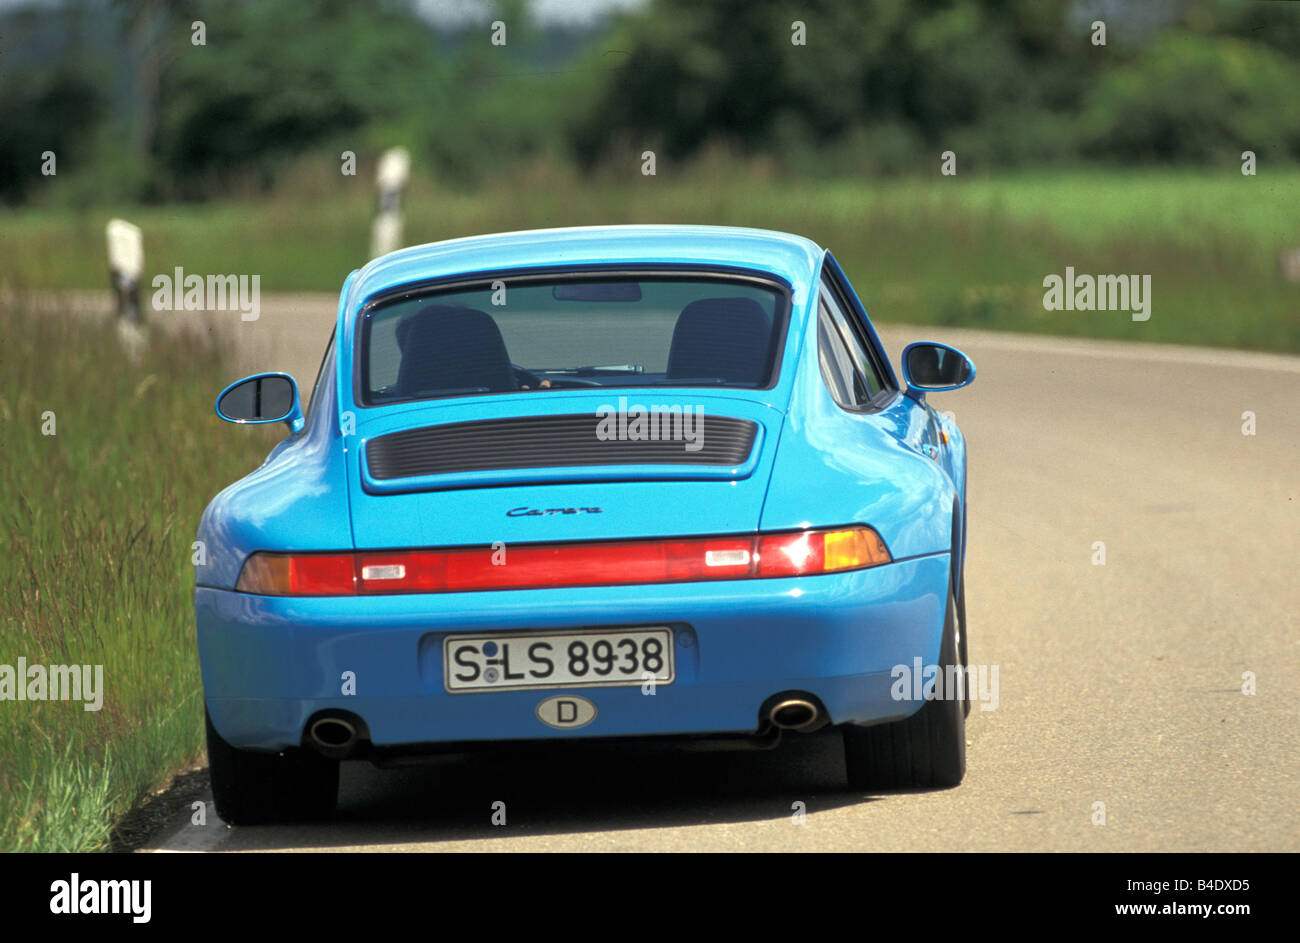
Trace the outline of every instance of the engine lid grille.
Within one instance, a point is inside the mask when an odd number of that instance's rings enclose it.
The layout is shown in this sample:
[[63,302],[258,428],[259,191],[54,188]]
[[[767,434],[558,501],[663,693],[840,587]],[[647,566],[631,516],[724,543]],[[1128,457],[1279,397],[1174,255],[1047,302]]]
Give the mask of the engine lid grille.
[[589,414],[536,416],[433,425],[378,436],[365,444],[368,475],[376,481],[508,469],[642,465],[684,465],[728,467],[742,465],[749,459],[757,433],[756,422],[719,415],[694,415],[685,420],[671,411],[647,414],[641,427],[635,417]]

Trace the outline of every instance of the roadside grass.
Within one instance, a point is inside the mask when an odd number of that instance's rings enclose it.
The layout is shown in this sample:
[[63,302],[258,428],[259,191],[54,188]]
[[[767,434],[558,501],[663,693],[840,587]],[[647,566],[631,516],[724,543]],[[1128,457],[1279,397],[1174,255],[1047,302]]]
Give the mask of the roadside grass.
[[[913,177],[878,180],[789,181],[753,165],[706,159],[676,178],[661,165],[659,177],[580,177],[559,165],[528,168],[479,191],[445,191],[427,178],[415,177],[405,200],[406,238],[412,244],[471,234],[553,226],[652,222],[742,225],[799,232],[834,250],[876,320],[897,322],[1300,352],[1300,285],[1284,281],[1278,254],[1300,246],[1300,169],[1270,170],[1244,178],[1235,165],[1217,170],[1086,170],[1030,172],[1001,177]],[[338,290],[347,272],[365,262],[374,199],[367,178],[343,176],[319,164],[308,165],[270,200],[160,208],[116,208],[145,230],[148,277],[181,266],[190,274],[261,274],[261,291]],[[10,216],[1,224],[11,245],[0,259],[0,286],[49,290],[103,287],[103,225],[110,211],[28,210]],[[1128,312],[1044,311],[1044,276],[1064,273],[1067,265],[1080,274],[1151,275],[1151,318],[1135,323]]]
[[211,402],[224,381],[219,353],[200,337],[155,335],[146,362],[136,367],[121,357],[112,325],[45,317],[0,304],[0,612],[0,665],[103,665],[103,709],[87,712],[82,701],[0,701],[0,851],[90,851],[107,849],[114,822],[169,774],[197,756],[202,748],[202,697],[193,626],[191,548],[200,511],[216,490],[260,464],[272,443],[270,434],[218,438]]

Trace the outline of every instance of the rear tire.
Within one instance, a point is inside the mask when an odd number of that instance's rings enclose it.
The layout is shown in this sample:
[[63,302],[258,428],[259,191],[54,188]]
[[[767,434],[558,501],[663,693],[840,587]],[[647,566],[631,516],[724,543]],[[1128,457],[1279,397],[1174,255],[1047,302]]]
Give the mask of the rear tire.
[[[944,687],[944,697],[926,701],[919,711],[901,721],[869,727],[845,725],[842,729],[849,786],[853,789],[939,788],[957,786],[963,778],[966,765],[965,740],[965,709],[962,700]],[[950,588],[944,631],[941,643],[939,665],[943,678],[947,677],[947,668],[958,664],[957,637],[957,605]]]
[[964,694],[963,711],[964,717],[969,717],[973,701],[972,686],[969,682],[970,676],[967,670],[969,664],[968,659],[968,627],[966,611],[964,572],[963,572],[957,598],[957,621],[959,636],[958,650],[961,668],[966,681]]
[[239,750],[224,740],[216,730],[205,710],[207,746],[211,784],[218,815],[227,823],[241,825],[321,819],[332,816],[337,800],[339,762],[301,749],[291,749],[278,754]]

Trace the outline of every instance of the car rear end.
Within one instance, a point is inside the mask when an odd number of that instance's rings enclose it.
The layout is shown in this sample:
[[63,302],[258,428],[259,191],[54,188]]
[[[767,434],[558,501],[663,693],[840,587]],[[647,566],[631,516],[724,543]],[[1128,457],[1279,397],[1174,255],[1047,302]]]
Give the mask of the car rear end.
[[[342,596],[277,596],[213,591],[199,595],[199,621],[211,637],[203,658],[211,712],[223,736],[247,749],[277,750],[302,744],[314,719],[331,716],[348,718],[362,740],[387,748],[497,740],[760,732],[780,699],[805,699],[834,722],[896,719],[909,711],[890,695],[891,673],[899,653],[925,651],[924,629],[944,616],[931,590],[947,578],[944,558],[928,557],[882,567],[795,577],[757,577],[602,586]],[[561,694],[582,696],[596,708],[592,717],[538,716],[543,700]],[[716,541],[729,554],[737,541]],[[474,551],[489,558],[487,545]]]
[[[770,273],[676,272],[530,274],[529,278],[484,276],[419,291],[404,289],[370,298],[344,332],[334,436],[345,470],[352,546],[305,552],[277,545],[247,555],[234,590],[202,586],[195,594],[207,706],[220,737],[244,750],[275,751],[308,744],[328,756],[391,757],[495,741],[701,735],[757,736],[773,728],[898,719],[916,708],[891,696],[891,672],[903,655],[929,649],[942,612],[948,562],[942,554],[895,560],[878,532],[859,520],[815,520],[797,529],[763,532],[763,511],[775,457],[786,428],[791,382],[805,325],[804,294]],[[633,304],[657,296],[661,302],[640,321],[624,313]],[[655,292],[654,279],[695,286],[685,293]],[[641,286],[635,303],[622,281]]]

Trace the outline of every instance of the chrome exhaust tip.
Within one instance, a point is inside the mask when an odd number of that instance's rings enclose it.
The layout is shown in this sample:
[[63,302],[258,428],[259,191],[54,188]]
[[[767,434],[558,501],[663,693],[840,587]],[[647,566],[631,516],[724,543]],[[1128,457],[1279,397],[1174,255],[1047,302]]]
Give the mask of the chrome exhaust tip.
[[807,700],[795,698],[780,701],[770,709],[768,720],[774,727],[785,730],[804,730],[813,726],[820,718],[820,710],[815,704]]
[[324,756],[341,759],[351,753],[359,739],[357,727],[349,719],[331,716],[318,719],[309,727],[308,738],[313,747]]

